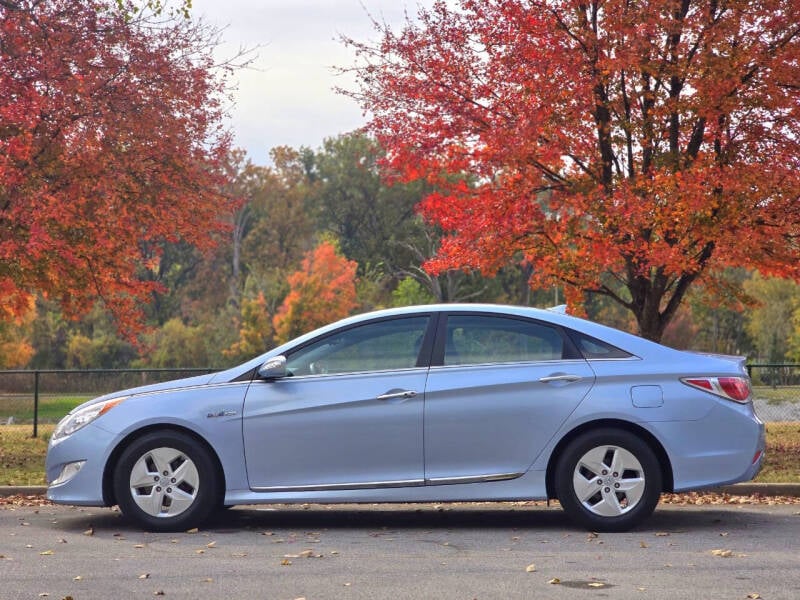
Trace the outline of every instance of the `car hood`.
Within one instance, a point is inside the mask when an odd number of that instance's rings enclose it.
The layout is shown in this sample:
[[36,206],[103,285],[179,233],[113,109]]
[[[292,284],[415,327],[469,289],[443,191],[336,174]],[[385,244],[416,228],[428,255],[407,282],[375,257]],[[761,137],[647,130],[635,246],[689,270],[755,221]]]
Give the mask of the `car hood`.
[[225,381],[217,377],[222,373],[210,373],[207,374],[141,386],[115,391],[95,398],[81,404],[73,409],[69,414],[87,406],[117,398],[146,394],[166,390],[170,390],[205,385],[217,381]]

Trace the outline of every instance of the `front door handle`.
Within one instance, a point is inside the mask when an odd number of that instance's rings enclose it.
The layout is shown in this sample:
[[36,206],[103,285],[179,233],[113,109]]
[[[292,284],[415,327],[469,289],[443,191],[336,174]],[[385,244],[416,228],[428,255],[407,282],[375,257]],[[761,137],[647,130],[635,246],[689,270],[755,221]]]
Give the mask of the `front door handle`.
[[403,400],[415,397],[417,394],[417,392],[412,390],[403,390],[399,391],[391,391],[381,395],[376,398],[380,401],[397,400]]
[[583,378],[581,376],[573,374],[556,374],[548,376],[542,377],[538,380],[543,383],[562,382],[570,383],[579,381]]

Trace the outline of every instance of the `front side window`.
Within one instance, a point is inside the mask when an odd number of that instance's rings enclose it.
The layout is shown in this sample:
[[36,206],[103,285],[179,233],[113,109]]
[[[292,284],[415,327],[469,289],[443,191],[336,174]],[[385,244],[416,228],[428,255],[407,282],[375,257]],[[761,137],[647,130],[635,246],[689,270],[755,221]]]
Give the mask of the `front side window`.
[[444,354],[444,365],[520,362],[531,362],[561,360],[564,356],[564,338],[558,329],[532,321],[492,316],[476,315],[453,315],[448,318]]
[[357,326],[332,334],[303,347],[287,356],[287,370],[293,376],[346,373],[406,369],[415,367],[429,319],[428,315],[379,321]]

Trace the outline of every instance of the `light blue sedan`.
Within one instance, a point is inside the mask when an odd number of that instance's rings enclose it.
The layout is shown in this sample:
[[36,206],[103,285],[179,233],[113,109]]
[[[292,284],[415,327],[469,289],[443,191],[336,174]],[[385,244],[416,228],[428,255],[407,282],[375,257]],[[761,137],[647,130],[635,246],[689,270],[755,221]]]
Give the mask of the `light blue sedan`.
[[662,492],[695,490],[752,479],[761,468],[765,446],[764,426],[754,412],[749,381],[742,359],[681,352],[608,327],[555,312],[522,307],[471,304],[422,306],[381,311],[352,317],[311,332],[231,370],[123,391],[88,401],[67,415],[52,434],[46,464],[49,500],[59,503],[93,506],[119,505],[123,514],[152,532],[196,527],[222,506],[263,503],[510,501],[557,498],[571,520],[593,531],[621,531],[637,526],[652,513]]

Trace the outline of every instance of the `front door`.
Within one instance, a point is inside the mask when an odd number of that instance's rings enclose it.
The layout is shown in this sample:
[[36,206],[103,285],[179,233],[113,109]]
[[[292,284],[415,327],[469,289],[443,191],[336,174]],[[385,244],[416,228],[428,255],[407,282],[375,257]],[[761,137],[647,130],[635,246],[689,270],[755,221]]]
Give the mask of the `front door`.
[[244,413],[244,438],[248,477],[252,489],[266,491],[345,489],[364,487],[384,487],[422,484],[424,477],[423,430],[424,391],[427,374],[427,366],[417,366],[421,343],[426,332],[429,315],[379,320],[330,334],[287,353],[287,366],[290,376],[273,381],[254,381],[247,392]]

